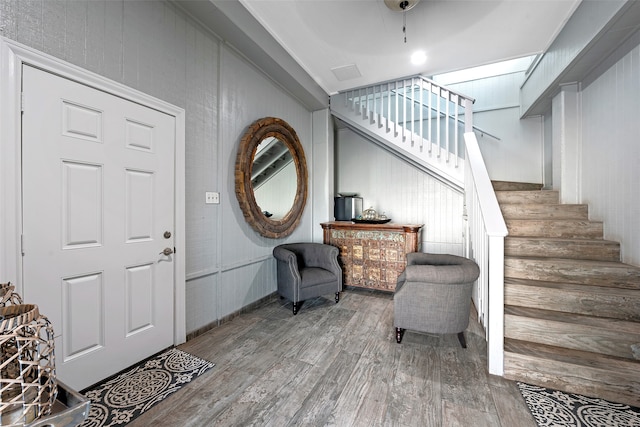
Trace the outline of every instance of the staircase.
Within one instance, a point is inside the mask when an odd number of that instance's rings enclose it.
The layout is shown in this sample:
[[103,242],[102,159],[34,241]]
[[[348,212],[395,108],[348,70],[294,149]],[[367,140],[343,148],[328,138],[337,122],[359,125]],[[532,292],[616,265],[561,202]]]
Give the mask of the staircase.
[[588,220],[588,206],[560,204],[558,192],[542,190],[540,185],[493,182],[494,189],[509,232],[504,244],[505,255],[504,377],[514,380],[640,407],[640,268],[621,263],[619,243],[603,240],[603,223]]

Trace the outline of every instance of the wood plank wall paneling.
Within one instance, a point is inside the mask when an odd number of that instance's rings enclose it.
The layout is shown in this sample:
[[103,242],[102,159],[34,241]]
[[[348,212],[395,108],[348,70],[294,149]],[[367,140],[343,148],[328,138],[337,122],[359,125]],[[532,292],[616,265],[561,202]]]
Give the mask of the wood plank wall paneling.
[[640,223],[637,218],[640,214],[640,167],[640,149],[638,128],[640,85],[640,45],[633,49],[582,91],[582,158],[581,163],[582,177],[581,182],[582,202],[589,204],[589,219],[604,221],[604,234],[607,239],[621,242],[621,254],[623,262],[640,266]]
[[[4,0],[0,2],[0,34],[11,39],[181,107],[186,110],[186,187],[187,333],[196,330],[273,292],[275,288],[275,272],[270,250],[280,242],[259,237],[245,222],[235,199],[233,176],[237,143],[245,128],[258,117],[281,116],[297,130],[310,166],[312,159],[311,113],[287,92],[221,42],[220,38],[197,22],[173,3],[162,1],[54,1],[42,0],[30,1]],[[311,209],[307,209],[299,228],[289,239],[309,240],[312,234]],[[204,191],[220,191],[220,205],[204,205]]]
[[363,198],[363,209],[372,207],[380,213],[384,213],[395,222],[402,223],[424,224],[420,243],[422,251],[463,255],[463,198],[461,194],[444,185],[439,181],[398,159],[376,145],[347,129],[340,129],[336,137],[336,192],[358,192]]

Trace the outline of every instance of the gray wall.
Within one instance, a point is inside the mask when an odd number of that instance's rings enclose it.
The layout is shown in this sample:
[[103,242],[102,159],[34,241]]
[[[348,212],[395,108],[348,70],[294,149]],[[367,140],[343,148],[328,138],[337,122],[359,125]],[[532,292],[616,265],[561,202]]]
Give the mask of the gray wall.
[[[275,291],[275,271],[271,251],[279,241],[259,237],[245,222],[235,197],[233,175],[239,138],[253,121],[264,116],[276,116],[288,121],[296,130],[305,150],[309,167],[313,167],[312,136],[312,114],[285,90],[239,56],[234,49],[171,3],[160,1],[47,1],[1,0],[0,5],[0,34],[6,37],[186,109],[186,209],[187,333],[203,327]],[[299,227],[289,240],[310,240],[313,232],[312,209],[310,201]],[[204,205],[205,191],[220,191],[220,205]]]
[[[640,146],[639,140],[640,96],[640,33],[636,33],[627,43],[632,43],[636,46],[581,91],[581,112],[580,129],[581,139],[580,143],[581,157],[579,162],[581,197],[581,202],[589,204],[590,219],[604,221],[605,238],[621,242],[622,261],[640,267],[640,185]],[[624,51],[628,51],[628,46],[621,46]]]
[[374,208],[380,214],[384,213],[396,223],[415,224],[424,224],[421,235],[420,248],[421,252],[444,253],[463,255],[463,199],[462,194],[443,184],[438,180],[412,166],[349,129],[339,129],[336,134],[335,168],[336,172],[336,193],[345,192],[356,192],[363,197],[363,209]]

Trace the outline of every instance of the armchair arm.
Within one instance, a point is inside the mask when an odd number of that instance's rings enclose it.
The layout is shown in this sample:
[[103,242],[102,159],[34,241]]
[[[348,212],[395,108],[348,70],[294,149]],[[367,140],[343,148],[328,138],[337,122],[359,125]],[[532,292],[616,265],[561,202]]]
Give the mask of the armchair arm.
[[284,278],[292,285],[300,284],[301,278],[299,271],[298,260],[296,255],[293,251],[289,250],[282,246],[276,246],[273,251],[273,255],[276,259],[278,272]]
[[405,270],[406,280],[414,282],[443,283],[458,284],[474,282],[479,277],[479,267],[474,261],[466,258],[452,255],[444,254],[410,253],[407,256],[407,265]]

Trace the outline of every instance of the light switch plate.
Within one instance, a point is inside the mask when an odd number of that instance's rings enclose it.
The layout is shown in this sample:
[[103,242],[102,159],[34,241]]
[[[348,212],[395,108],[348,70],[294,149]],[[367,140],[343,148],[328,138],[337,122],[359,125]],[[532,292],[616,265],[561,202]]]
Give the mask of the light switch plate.
[[219,198],[219,193],[217,192],[206,192],[205,195],[206,196],[205,201],[206,204],[218,204],[220,203]]

